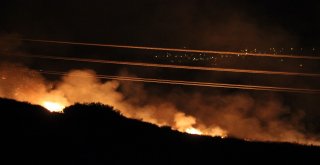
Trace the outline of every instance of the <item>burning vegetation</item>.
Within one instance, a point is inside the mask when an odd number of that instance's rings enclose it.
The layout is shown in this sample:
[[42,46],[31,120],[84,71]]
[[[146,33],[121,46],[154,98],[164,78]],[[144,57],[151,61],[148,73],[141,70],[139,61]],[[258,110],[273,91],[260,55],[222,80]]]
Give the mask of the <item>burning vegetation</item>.
[[[252,97],[244,94],[222,95],[206,96],[199,94],[179,94],[179,97],[174,97],[174,94],[167,95],[170,100],[166,99],[155,98],[147,93],[144,89],[142,85],[130,85],[130,83],[124,83],[117,81],[107,81],[103,82],[99,80],[94,71],[90,70],[75,70],[71,71],[58,82],[49,82],[38,72],[19,65],[4,63],[0,67],[0,97],[10,98],[41,105],[52,112],[62,112],[65,107],[78,103],[83,103],[98,102],[112,106],[121,112],[126,117],[138,119],[161,126],[169,126],[173,129],[191,134],[225,137],[230,136],[238,138],[262,141],[269,141],[288,142],[319,145],[319,140],[316,136],[305,133],[300,121],[303,116],[298,113],[292,113],[288,118],[282,118],[283,114],[291,114],[290,108],[283,106],[280,101],[270,98],[263,100],[256,100]],[[188,99],[185,106],[194,110],[187,112],[183,109],[179,109],[177,105],[181,98]],[[125,90],[117,90],[122,86]],[[142,98],[148,98],[148,103]]]

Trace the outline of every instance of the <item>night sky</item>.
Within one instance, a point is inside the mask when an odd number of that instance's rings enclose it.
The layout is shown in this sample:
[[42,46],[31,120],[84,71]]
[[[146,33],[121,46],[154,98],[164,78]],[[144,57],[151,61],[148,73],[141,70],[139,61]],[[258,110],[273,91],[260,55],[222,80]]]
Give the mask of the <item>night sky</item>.
[[1,15],[0,20],[2,32],[18,33],[28,38],[47,38],[61,40],[84,41],[138,45],[147,45],[167,47],[185,47],[211,49],[231,49],[260,48],[267,49],[271,47],[285,48],[294,47],[312,48],[318,46],[320,42],[320,25],[319,21],[320,13],[320,6],[318,1],[293,1],[289,0],[275,1],[229,1],[203,0],[173,1],[169,0],[111,1],[100,1],[96,0],[86,1],[45,1],[41,0],[19,1],[1,1]]
[[[0,2],[0,35],[14,35],[24,38],[113,44],[150,46],[159,47],[201,49],[266,53],[320,56],[320,1],[294,1],[290,0],[268,1],[189,0],[185,1],[159,0],[141,0],[137,1],[121,0],[114,1],[104,0],[94,0],[86,1],[82,0],[56,1],[33,0],[25,1],[10,0]],[[290,59],[279,59],[259,57],[242,57],[216,56],[212,59],[198,54],[187,53],[190,58],[182,59],[174,55],[182,56],[186,53],[163,52],[75,46],[66,45],[22,42],[18,49],[25,52],[39,54],[131,61],[148,62],[231,68],[296,72],[309,73],[320,73],[320,60]],[[67,71],[75,68],[79,69],[86,68],[93,69],[100,74],[117,74],[125,72],[140,77],[187,80],[196,81],[275,86],[301,88],[320,89],[320,77],[278,76],[201,71],[179,70],[122,66],[68,62],[62,65],[52,61],[13,58],[32,68]],[[145,84],[146,88],[155,95],[164,95],[165,91],[192,93],[196,91],[209,95],[213,93],[231,94],[240,92],[262,99],[267,96],[278,98],[286,105],[297,110],[302,110],[308,114],[306,120],[312,121],[312,130],[319,116],[319,94],[300,94],[238,90],[230,89],[211,89],[199,87],[188,87]],[[194,56],[198,60],[193,60]]]

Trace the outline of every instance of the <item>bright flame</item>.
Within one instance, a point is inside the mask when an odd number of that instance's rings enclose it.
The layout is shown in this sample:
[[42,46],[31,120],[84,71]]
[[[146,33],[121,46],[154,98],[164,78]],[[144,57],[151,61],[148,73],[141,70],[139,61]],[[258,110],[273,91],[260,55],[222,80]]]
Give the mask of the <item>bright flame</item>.
[[187,128],[185,132],[190,134],[201,135],[203,134],[201,131],[195,128],[191,127],[192,128]]
[[59,103],[48,101],[44,101],[42,104],[43,108],[44,107],[51,112],[62,112],[62,111],[65,107],[65,106]]

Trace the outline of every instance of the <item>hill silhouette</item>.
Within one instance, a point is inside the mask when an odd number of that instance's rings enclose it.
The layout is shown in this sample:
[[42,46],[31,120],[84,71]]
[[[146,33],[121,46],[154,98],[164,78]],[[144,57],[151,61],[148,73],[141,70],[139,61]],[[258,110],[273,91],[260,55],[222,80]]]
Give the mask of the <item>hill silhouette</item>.
[[99,164],[119,164],[124,163],[129,164],[198,164],[202,163],[217,164],[258,164],[265,163],[269,164],[290,163],[312,164],[320,161],[320,147],[312,146],[305,146],[294,144],[282,143],[251,142],[230,138],[223,139],[204,136],[191,135],[171,130],[169,127],[160,127],[133,119],[129,119],[124,117],[110,106],[104,105],[98,103],[84,104],[76,104],[64,109],[64,113],[52,113],[40,106],[8,99],[0,99],[0,111],[1,149],[0,164],[75,164],[79,165],[88,164],[92,165]]

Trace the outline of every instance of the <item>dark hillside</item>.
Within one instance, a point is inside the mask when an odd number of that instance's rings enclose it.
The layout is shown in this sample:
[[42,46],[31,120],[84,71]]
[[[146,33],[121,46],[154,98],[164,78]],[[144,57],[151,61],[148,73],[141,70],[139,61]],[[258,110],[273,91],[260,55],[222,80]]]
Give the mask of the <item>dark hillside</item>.
[[123,163],[138,164],[177,164],[190,163],[197,164],[201,163],[216,164],[259,164],[263,163],[276,164],[280,163],[309,164],[320,161],[320,147],[305,146],[285,143],[272,143],[250,142],[229,138],[224,139],[192,135],[176,132],[166,127],[160,128],[154,125],[131,119],[126,118],[109,106],[98,104],[77,104],[66,108],[63,113],[50,113],[40,106],[38,106],[6,99],[0,99],[0,107],[1,151],[0,164],[25,164],[75,164],[79,165],[86,164],[90,165],[101,164],[119,164]]

